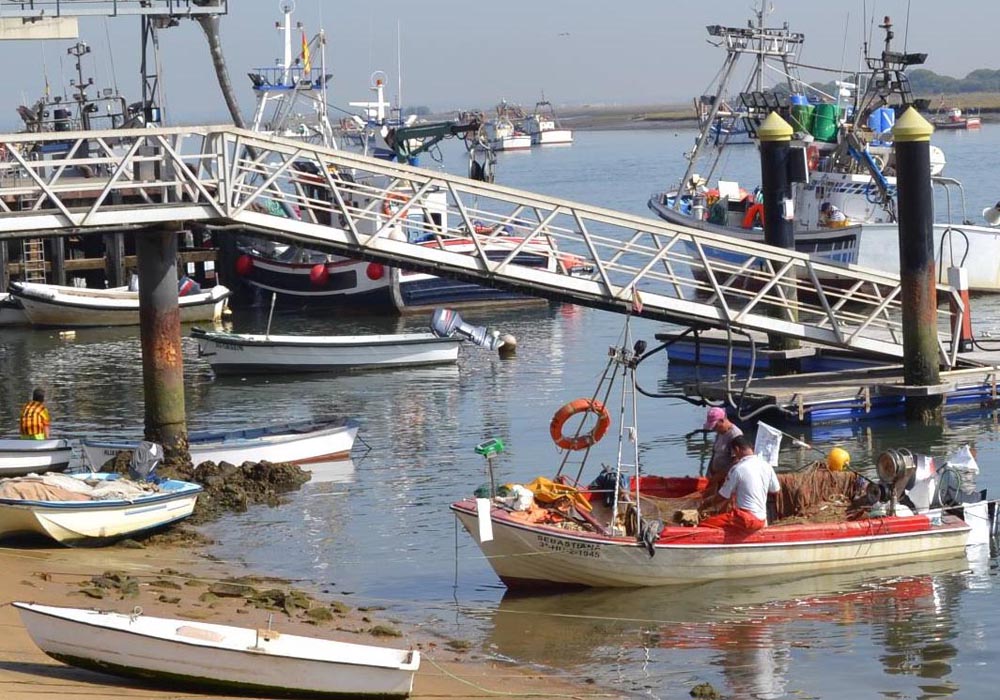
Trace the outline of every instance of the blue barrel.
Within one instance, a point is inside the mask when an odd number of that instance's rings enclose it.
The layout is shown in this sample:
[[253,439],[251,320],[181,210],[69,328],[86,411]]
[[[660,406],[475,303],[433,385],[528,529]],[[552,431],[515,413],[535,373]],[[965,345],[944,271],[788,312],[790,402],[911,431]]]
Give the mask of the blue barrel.
[[838,105],[831,103],[823,103],[816,106],[814,114],[812,134],[817,140],[827,142],[836,142],[837,130],[839,114],[839,109]]
[[790,104],[794,106],[797,105],[806,105],[810,103],[807,96],[803,94],[791,94],[790,97]]

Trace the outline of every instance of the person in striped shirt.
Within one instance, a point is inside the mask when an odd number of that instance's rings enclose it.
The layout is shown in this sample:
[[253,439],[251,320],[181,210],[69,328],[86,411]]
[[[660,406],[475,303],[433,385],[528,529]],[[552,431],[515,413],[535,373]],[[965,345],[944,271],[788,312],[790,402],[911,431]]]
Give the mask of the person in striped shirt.
[[45,398],[44,391],[40,388],[34,388],[32,400],[25,404],[20,415],[20,433],[22,439],[30,439],[43,440],[49,438],[50,424],[50,415],[44,404]]

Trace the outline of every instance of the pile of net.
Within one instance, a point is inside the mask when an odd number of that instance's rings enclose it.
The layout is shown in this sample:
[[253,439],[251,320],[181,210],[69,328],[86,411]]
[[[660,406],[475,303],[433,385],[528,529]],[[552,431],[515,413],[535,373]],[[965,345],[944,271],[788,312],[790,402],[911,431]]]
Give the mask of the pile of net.
[[781,490],[774,498],[773,524],[819,523],[843,521],[857,516],[858,509],[854,504],[865,499],[867,479],[849,471],[830,471],[823,462],[817,461],[798,472],[778,474]]
[[3,479],[0,483],[0,498],[15,500],[50,501],[133,500],[160,490],[153,483],[137,482],[125,478],[115,479],[81,479],[59,473],[45,473],[41,475],[33,475]]

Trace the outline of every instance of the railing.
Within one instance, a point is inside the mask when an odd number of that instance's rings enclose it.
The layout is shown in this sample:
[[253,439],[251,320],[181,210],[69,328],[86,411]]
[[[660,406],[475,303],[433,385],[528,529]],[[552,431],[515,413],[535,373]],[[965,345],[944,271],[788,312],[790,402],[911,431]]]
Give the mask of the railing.
[[[743,328],[794,337],[824,345],[855,349],[892,358],[902,358],[899,276],[819,262],[806,255],[632,215],[228,127],[179,127],[163,129],[0,136],[9,159],[0,163],[0,238],[24,237],[48,230],[99,230],[155,226],[173,221],[235,224],[262,235],[369,259],[618,312],[638,311],[645,317],[691,325]],[[954,366],[961,320],[942,310],[940,350],[944,364]],[[36,158],[46,143],[65,141],[65,158],[46,160]],[[939,286],[939,299],[959,299],[951,288]],[[90,157],[80,157],[83,141],[89,142]],[[29,202],[21,212],[13,209],[17,201]]]
[[192,15],[215,14],[226,14],[228,10],[228,0],[214,0],[214,2],[195,2],[195,0],[3,0],[0,4],[0,17],[35,19],[62,17],[137,15],[152,15],[180,17]]

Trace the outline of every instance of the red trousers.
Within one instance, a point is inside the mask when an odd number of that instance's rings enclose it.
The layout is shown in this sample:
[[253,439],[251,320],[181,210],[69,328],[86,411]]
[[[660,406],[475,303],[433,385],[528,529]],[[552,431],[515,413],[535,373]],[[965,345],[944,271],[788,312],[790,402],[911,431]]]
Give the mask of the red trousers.
[[759,519],[750,512],[734,507],[730,511],[711,516],[699,522],[699,527],[718,528],[729,528],[752,532],[765,527],[766,521]]

